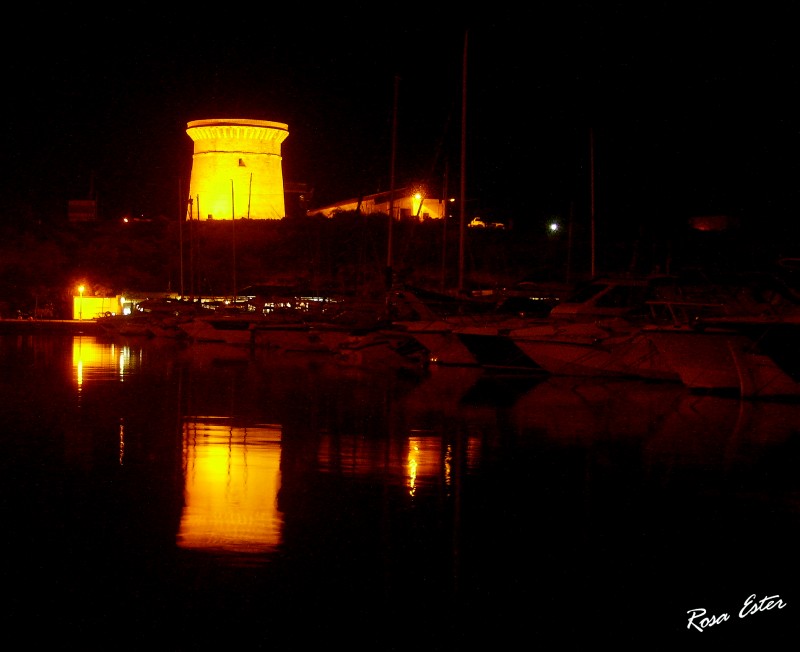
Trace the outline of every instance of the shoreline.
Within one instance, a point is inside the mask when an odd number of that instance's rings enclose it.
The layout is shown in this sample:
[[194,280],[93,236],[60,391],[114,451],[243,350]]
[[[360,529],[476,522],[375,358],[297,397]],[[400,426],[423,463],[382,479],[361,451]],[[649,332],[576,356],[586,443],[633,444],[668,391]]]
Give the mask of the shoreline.
[[50,334],[97,335],[102,331],[95,320],[53,320],[31,319],[1,319],[0,324],[0,335]]

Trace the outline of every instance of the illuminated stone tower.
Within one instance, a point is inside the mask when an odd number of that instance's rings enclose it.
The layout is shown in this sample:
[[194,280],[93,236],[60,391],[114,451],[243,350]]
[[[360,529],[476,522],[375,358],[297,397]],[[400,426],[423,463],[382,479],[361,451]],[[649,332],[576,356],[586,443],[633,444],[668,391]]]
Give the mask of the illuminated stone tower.
[[229,220],[233,218],[280,219],[285,218],[285,204],[282,168],[281,144],[288,136],[288,125],[276,122],[242,119],[207,119],[188,122],[187,133],[194,142],[190,187],[191,211],[187,211],[187,218],[200,219]]

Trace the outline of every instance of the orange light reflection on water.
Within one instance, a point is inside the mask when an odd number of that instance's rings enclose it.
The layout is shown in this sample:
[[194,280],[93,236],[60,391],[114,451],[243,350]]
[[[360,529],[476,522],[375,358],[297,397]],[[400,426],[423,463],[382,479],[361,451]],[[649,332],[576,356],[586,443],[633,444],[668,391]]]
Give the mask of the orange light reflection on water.
[[80,389],[86,381],[92,378],[96,378],[106,380],[116,378],[122,380],[129,371],[132,363],[130,347],[106,342],[98,342],[94,337],[82,336],[73,337],[72,354],[72,362],[76,384]]
[[442,436],[423,430],[412,430],[407,439],[402,440],[402,445],[396,447],[391,440],[367,439],[352,435],[322,435],[318,452],[318,461],[322,470],[352,476],[388,475],[401,481],[410,497],[414,497],[423,487],[443,485],[448,491],[452,490],[455,481],[456,467],[460,460],[461,468],[468,471],[476,467],[480,457],[480,438],[471,436],[459,444],[447,441]]
[[281,425],[233,426],[228,418],[190,417],[184,423],[185,502],[177,542],[180,548],[248,554],[271,552],[281,543],[283,521],[277,505],[280,482]]
[[407,459],[406,482],[409,495],[414,496],[421,482],[437,481],[442,476],[447,477],[447,469],[442,466],[441,437],[425,437],[411,436],[408,441],[407,448]]

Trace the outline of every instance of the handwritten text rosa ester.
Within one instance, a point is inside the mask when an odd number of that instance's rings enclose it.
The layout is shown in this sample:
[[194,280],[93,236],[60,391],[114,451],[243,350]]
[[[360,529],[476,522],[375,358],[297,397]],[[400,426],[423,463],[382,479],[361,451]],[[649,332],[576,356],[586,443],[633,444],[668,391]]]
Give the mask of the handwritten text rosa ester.
[[[756,594],[751,594],[746,600],[738,615],[740,619],[758,613],[775,609],[783,609],[787,604],[781,600],[779,595],[766,596],[757,601]],[[723,613],[718,615],[706,615],[706,609],[700,608],[697,608],[686,611],[689,615],[687,629],[694,629],[701,632],[705,629],[712,626],[717,625],[729,620],[731,616],[727,613]]]

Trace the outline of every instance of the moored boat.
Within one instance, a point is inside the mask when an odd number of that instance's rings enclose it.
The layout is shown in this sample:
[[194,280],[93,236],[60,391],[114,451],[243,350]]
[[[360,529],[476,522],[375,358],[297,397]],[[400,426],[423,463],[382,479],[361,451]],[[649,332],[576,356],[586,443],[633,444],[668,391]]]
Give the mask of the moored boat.
[[557,376],[604,376],[638,378],[651,380],[678,381],[679,377],[652,341],[645,336],[640,325],[623,319],[613,319],[594,322],[562,323],[551,321],[508,331],[507,337],[529,358],[549,374]]
[[392,322],[385,330],[391,334],[411,336],[430,352],[430,363],[446,366],[464,366],[479,367],[488,363],[487,359],[467,344],[458,334],[465,332],[497,332],[526,324],[529,320],[512,309],[484,301],[465,300],[461,305],[465,309],[459,312],[457,300],[452,299],[444,304],[422,300],[413,289],[398,289],[393,292],[391,298]]
[[190,321],[192,317],[165,317],[151,314],[133,313],[128,315],[113,315],[100,317],[96,319],[97,326],[104,335],[131,337],[185,338],[187,334],[180,326]]
[[275,323],[261,322],[254,325],[251,335],[253,345],[258,348],[272,349],[284,352],[334,353],[342,342],[352,335],[351,328],[324,323],[312,323],[300,322],[279,324]]
[[459,330],[459,338],[481,357],[481,364],[487,368],[505,364],[510,351],[519,352],[516,361],[527,360],[547,374],[555,376],[623,377],[680,382],[693,391],[727,394],[748,398],[791,400],[800,397],[798,344],[789,342],[800,325],[796,317],[777,319],[758,315],[770,306],[752,298],[758,296],[751,288],[732,286],[716,294],[710,287],[698,286],[687,292],[670,277],[659,277],[656,282],[633,279],[602,279],[586,287],[552,311],[548,319],[532,321],[520,328]]
[[335,354],[336,360],[343,365],[370,368],[400,370],[418,372],[423,372],[429,367],[430,352],[413,337],[379,331],[375,331],[361,335],[353,335],[347,338],[339,345]]
[[760,350],[756,341],[734,329],[709,327],[705,328],[694,328],[690,326],[667,328],[657,326],[645,328],[646,337],[653,342],[686,387],[696,392],[729,394],[749,399],[800,400],[800,384],[780,368],[770,356],[766,355]]
[[259,319],[256,315],[251,316],[246,313],[223,315],[212,314],[210,315],[197,316],[190,320],[181,323],[177,326],[183,331],[190,342],[200,343],[205,342],[213,342],[240,345],[252,345],[252,330]]
[[723,328],[736,331],[757,343],[760,351],[771,358],[784,372],[795,380],[800,381],[800,312],[790,312],[786,314],[748,315],[739,315],[698,320],[696,325],[697,329],[714,328]]

